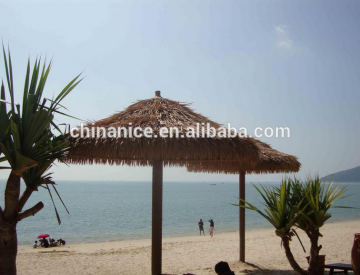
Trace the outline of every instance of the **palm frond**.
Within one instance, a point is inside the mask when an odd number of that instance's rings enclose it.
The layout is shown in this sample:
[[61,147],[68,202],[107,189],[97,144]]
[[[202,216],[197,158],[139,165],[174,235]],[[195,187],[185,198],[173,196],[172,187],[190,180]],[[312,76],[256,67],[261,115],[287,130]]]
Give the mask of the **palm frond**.
[[[8,91],[10,95],[10,102],[6,102],[4,82],[1,86],[0,101],[0,162],[6,161],[10,164],[11,169],[20,173],[26,185],[32,190],[37,190],[39,186],[46,186],[51,197],[59,224],[61,223],[49,186],[55,184],[51,177],[51,173],[46,174],[46,172],[52,165],[55,160],[64,158],[68,154],[69,144],[60,130],[60,136],[53,134],[54,129],[59,130],[59,126],[54,122],[54,114],[61,114],[72,117],[61,112],[61,108],[67,109],[59,103],[81,82],[80,74],[70,81],[54,100],[47,100],[43,95],[46,84],[52,65],[52,60],[48,64],[46,59],[42,62],[41,58],[36,58],[34,64],[30,66],[30,58],[27,63],[23,93],[22,109],[20,109],[20,104],[15,104],[14,97],[13,70],[10,49],[6,55],[4,44],[3,47],[3,53]],[[56,188],[53,188],[59,197],[67,212],[68,211]],[[12,109],[8,112],[5,105],[9,103]],[[4,169],[8,167],[1,167],[0,169]]]

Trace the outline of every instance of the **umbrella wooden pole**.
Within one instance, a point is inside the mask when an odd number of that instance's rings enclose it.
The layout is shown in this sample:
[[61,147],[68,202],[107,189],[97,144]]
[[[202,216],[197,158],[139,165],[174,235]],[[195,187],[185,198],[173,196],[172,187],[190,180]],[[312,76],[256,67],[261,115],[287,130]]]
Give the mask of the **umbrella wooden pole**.
[[162,270],[162,211],[163,189],[163,160],[154,160],[153,163],[152,201],[152,259],[151,257],[152,265],[151,264],[152,271],[152,275],[160,275]]
[[[240,256],[239,260],[242,262],[245,262],[245,208],[239,207],[239,236],[240,244],[239,242],[240,252]],[[245,176],[246,172],[244,171],[240,171],[239,176],[239,198],[243,200],[245,200]],[[243,204],[245,203],[240,201],[240,205],[245,205]]]

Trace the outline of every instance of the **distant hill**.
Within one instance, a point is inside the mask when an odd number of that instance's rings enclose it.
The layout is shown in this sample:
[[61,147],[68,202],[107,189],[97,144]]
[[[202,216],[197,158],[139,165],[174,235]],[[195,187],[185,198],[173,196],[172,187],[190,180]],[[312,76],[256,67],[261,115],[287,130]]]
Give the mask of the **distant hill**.
[[321,178],[322,180],[326,178],[329,181],[342,182],[359,181],[360,183],[360,166],[347,170],[341,171],[336,173],[330,174],[325,177]]

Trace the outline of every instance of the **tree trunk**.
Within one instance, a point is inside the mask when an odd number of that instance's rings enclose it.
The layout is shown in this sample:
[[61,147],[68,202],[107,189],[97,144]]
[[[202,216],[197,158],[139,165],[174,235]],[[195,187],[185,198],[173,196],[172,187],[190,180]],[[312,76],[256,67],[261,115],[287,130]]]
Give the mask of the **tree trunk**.
[[16,227],[18,220],[18,202],[20,191],[20,176],[12,171],[9,176],[5,190],[5,208],[3,212],[1,208],[0,210],[0,275],[16,275],[16,267],[17,245],[17,236]]
[[18,212],[21,212],[23,208],[33,192],[33,190],[28,187],[26,187],[25,191],[24,191],[20,197],[20,198],[18,202]]
[[6,219],[9,220],[16,220],[16,219],[18,212],[18,202],[20,194],[20,176],[15,173],[12,170],[7,181],[6,187],[5,190],[5,205],[4,214]]
[[321,244],[319,247],[318,245],[318,241],[320,234],[319,230],[313,230],[309,231],[306,231],[307,234],[310,239],[311,244],[310,253],[309,267],[308,272],[309,270],[309,275],[318,275],[319,273],[319,267],[318,260],[319,252],[322,247]]
[[159,160],[153,160],[153,170],[152,203],[152,250],[151,263],[152,275],[158,275],[162,274],[162,217],[163,183],[163,161]]
[[16,229],[17,221],[12,221],[2,220],[0,226],[0,275],[16,275],[16,267],[17,245],[17,236]]
[[[239,209],[239,233],[240,247],[239,245],[240,250],[239,259],[241,262],[245,262],[245,208],[241,207]],[[239,174],[239,198],[243,200],[245,200],[245,177],[246,173],[244,171],[240,171]],[[244,201],[240,201],[239,205],[245,205]]]
[[304,270],[299,266],[294,257],[291,251],[289,243],[290,241],[291,240],[287,237],[283,237],[282,239],[284,248],[285,250],[286,256],[292,268],[297,272],[302,275],[307,275],[308,273],[308,272]]

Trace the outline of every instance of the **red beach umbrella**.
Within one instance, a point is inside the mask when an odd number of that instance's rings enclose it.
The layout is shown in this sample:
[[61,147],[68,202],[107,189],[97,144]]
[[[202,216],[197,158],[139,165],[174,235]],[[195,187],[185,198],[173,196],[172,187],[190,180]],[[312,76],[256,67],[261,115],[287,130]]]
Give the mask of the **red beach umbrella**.
[[38,236],[39,240],[41,238],[46,238],[51,236],[47,234],[42,234]]

